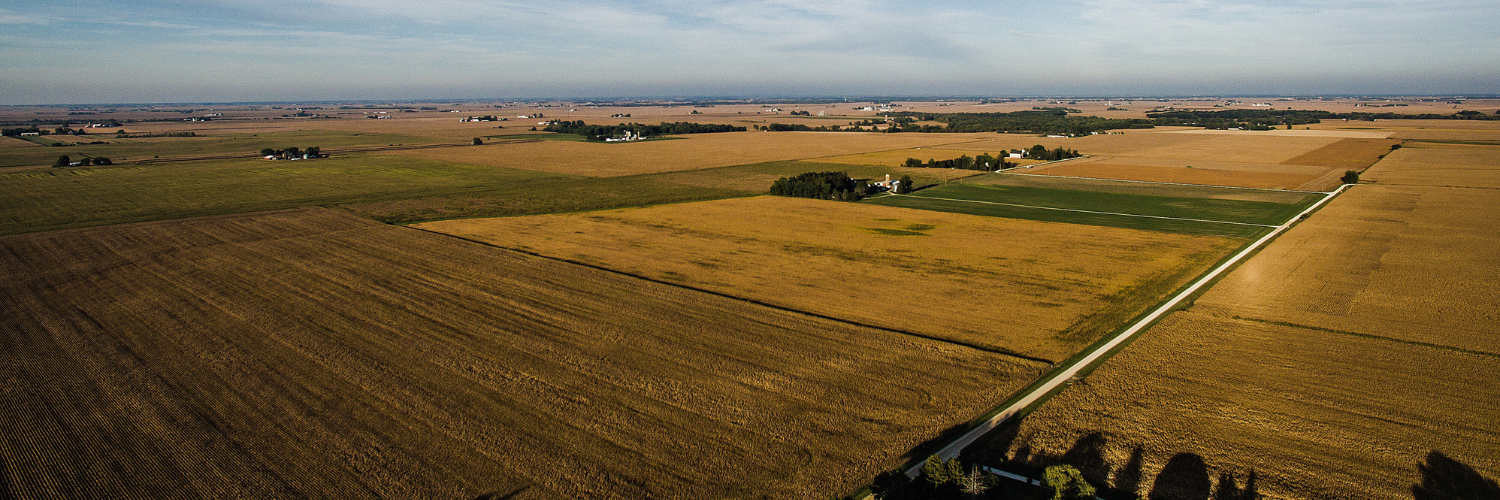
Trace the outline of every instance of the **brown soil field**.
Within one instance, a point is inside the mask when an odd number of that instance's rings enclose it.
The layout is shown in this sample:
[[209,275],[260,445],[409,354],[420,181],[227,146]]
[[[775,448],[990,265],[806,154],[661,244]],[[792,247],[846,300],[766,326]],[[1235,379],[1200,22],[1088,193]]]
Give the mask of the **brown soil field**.
[[792,133],[745,132],[687,135],[677,139],[613,144],[564,141],[552,141],[506,146],[502,149],[480,147],[407,151],[398,154],[478,165],[604,177],[689,170],[781,160],[798,160],[910,147],[972,141],[973,134],[887,134],[834,132],[822,133]]
[[845,494],[897,462],[914,446],[990,407],[1036,374],[1036,368],[993,353],[797,314],[411,229],[378,224],[324,208],[0,236],[0,350],[0,473],[7,498],[278,498],[817,498]]
[[[1233,271],[1184,311],[1175,312],[1112,360],[1026,418],[1018,429],[992,437],[986,452],[1037,465],[1059,460],[1086,465],[1097,483],[1127,486],[1134,490],[1163,489],[1162,498],[1224,498],[1224,484],[1243,489],[1253,475],[1258,494],[1270,498],[1491,498],[1500,494],[1500,389],[1492,381],[1500,363],[1500,283],[1499,233],[1494,230],[1493,207],[1500,205],[1500,191],[1491,186],[1500,170],[1491,153],[1466,145],[1424,145],[1399,149],[1367,171],[1376,184],[1354,186]],[[1397,180],[1421,181],[1423,185],[1396,185]],[[1447,491],[1457,496],[1426,496]]]
[[36,143],[15,137],[0,137],[0,148],[13,148],[36,147],[41,147],[41,145]]
[[1399,144],[1400,140],[1380,139],[1345,139],[1282,162],[1286,164],[1321,166],[1347,170],[1363,170],[1378,161],[1391,151],[1391,146]]
[[795,309],[974,344],[1056,361],[1065,358],[1159,300],[1236,247],[1242,240],[1096,227],[1006,219],[808,199],[764,196],[748,198],[571,214],[444,221],[419,224],[415,227],[454,235]]
[[1274,172],[1261,172],[1238,170],[1215,170],[1207,168],[1190,168],[1122,164],[1100,161],[1071,161],[1046,166],[1032,171],[1037,174],[1062,176],[1207,185],[1212,186],[1230,186],[1265,189],[1296,189],[1309,182],[1318,179],[1324,172],[1313,174],[1298,174]]

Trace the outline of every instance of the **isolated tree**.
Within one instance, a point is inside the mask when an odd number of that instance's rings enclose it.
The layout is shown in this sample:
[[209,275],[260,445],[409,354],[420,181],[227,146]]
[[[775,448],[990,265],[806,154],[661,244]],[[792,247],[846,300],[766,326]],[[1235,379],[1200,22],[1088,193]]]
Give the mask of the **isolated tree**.
[[71,158],[67,155],[62,155],[54,162],[53,167],[55,168],[68,167],[71,163]]
[[957,481],[961,491],[971,498],[978,498],[995,485],[996,479],[993,475],[982,473],[977,466],[971,466],[969,473],[960,477]]
[[472,139],[472,145],[476,146],[484,144],[481,138],[476,137]]
[[1054,489],[1053,500],[1086,499],[1092,499],[1096,492],[1094,487],[1087,482],[1076,468],[1070,465],[1057,465],[1048,467],[1044,473],[1044,480],[1047,486]]
[[899,192],[896,194],[905,194],[909,193],[913,191],[913,181],[909,175],[903,175],[899,180]]
[[952,482],[957,478],[950,475],[950,467],[935,454],[930,456],[925,462],[922,469],[921,475],[931,486],[936,487]]
[[277,150],[270,148],[263,148],[260,152],[261,157],[268,156],[273,156],[279,153]]
[[1358,184],[1360,175],[1358,171],[1349,170],[1342,176],[1341,181],[1345,184]]

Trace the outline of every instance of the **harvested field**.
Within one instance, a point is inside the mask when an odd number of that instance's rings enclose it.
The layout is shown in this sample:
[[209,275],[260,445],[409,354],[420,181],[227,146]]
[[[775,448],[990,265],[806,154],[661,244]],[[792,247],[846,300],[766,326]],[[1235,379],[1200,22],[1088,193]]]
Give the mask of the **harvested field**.
[[0,148],[15,148],[40,147],[40,145],[36,143],[16,137],[0,136]]
[[657,174],[651,174],[651,178],[666,182],[692,186],[738,190],[750,194],[766,194],[772,183],[780,178],[807,172],[828,171],[844,171],[856,179],[883,180],[886,174],[896,179],[909,174],[918,185],[936,184],[955,179],[974,176],[976,171],[945,169],[912,168],[859,164],[847,164],[825,163],[821,160],[815,161],[783,161]]
[[1345,139],[1307,153],[1284,161],[1285,164],[1323,166],[1346,170],[1363,170],[1378,161],[1391,151],[1390,147],[1402,141],[1385,139]]
[[1500,189],[1500,176],[1494,173],[1500,169],[1500,145],[1489,146],[1477,145],[1423,143],[1413,143],[1388,155],[1386,159],[1362,174],[1362,180],[1382,184],[1394,184],[1416,186],[1456,186],[1478,188]]
[[743,132],[675,136],[677,140],[665,140],[630,143],[599,143],[550,141],[493,148],[483,147],[405,151],[400,154],[414,157],[486,166],[603,177],[690,170],[784,160],[799,160],[973,140],[973,134],[886,134],[831,132]]
[[[1500,495],[1500,391],[1492,377],[1500,367],[1500,287],[1493,278],[1500,272],[1493,208],[1500,204],[1500,191],[1489,187],[1500,166],[1468,156],[1473,146],[1404,147],[1367,171],[1381,184],[1355,186],[1245,262],[1184,311],[1175,312],[1116,357],[1023,421],[1018,431],[995,435],[987,447],[991,461],[1003,454],[1034,466],[1060,460],[1085,465],[1096,482],[1141,492],[1160,488],[1162,498],[1227,497],[1224,485],[1255,485],[1256,493],[1269,498],[1494,498]],[[1419,179],[1431,185],[1390,185],[1389,179]],[[1465,168],[1443,169],[1438,166],[1467,158]]]
[[1189,168],[1127,164],[1099,161],[1075,161],[1051,164],[1031,171],[1037,174],[1076,177],[1223,186],[1231,186],[1264,189],[1295,189],[1322,176],[1328,170],[1320,168],[1316,173],[1265,172],[1242,170],[1220,170],[1208,168]]
[[1414,486],[1455,490],[1469,495],[1431,498],[1490,498],[1483,489],[1457,482],[1466,472],[1494,479],[1500,476],[1500,430],[1500,388],[1491,382],[1500,359],[1301,328],[1228,318],[1196,310],[1175,313],[1080,384],[1075,384],[1024,420],[1015,433],[996,436],[988,445],[988,456],[1002,455],[1036,466],[1063,461],[1079,465],[1091,482],[1167,499],[1236,498],[1219,492],[1251,489],[1265,499],[1345,498],[1410,500]]
[[[921,161],[954,159],[962,155],[974,157],[984,154],[988,154],[992,156],[1004,156],[1004,150],[995,149],[989,150],[967,149],[963,143],[949,146],[940,146],[921,148],[914,148],[864,153],[816,159],[820,162],[857,164],[886,165],[894,166],[903,164],[907,158],[916,158]],[[1006,159],[1008,161],[1022,165],[1040,163],[1040,161],[1024,159]]]
[[0,343],[9,360],[0,367],[0,452],[6,497],[227,498],[320,497],[367,498],[815,498],[844,494],[896,463],[915,445],[993,405],[1036,373],[1035,366],[983,351],[783,311],[404,228],[377,224],[322,208],[0,237]]
[[764,196],[752,198],[561,215],[444,221],[421,224],[417,227],[768,303],[1053,360],[1064,358],[1143,310],[1241,244],[1243,240],[1094,227],[1003,219],[829,201]]

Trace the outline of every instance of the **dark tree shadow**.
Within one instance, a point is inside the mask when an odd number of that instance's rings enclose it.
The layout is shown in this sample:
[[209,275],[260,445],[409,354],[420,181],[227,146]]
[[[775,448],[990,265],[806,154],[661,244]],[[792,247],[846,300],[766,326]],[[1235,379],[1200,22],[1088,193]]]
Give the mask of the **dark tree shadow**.
[[1116,474],[1113,484],[1113,489],[1130,494],[1133,497],[1139,490],[1142,472],[1143,448],[1139,445],[1134,448],[1130,457],[1126,463]]
[[1218,483],[1215,490],[1214,500],[1240,500],[1241,496],[1241,492],[1233,475],[1226,472],[1221,472],[1218,479]]
[[1209,497],[1213,488],[1205,462],[1200,456],[1190,453],[1178,453],[1172,457],[1156,477],[1148,498],[1152,500],[1202,500]]
[[1419,463],[1418,468],[1422,475],[1422,483],[1411,486],[1411,491],[1415,500],[1457,500],[1500,499],[1500,487],[1495,480],[1486,478],[1472,468],[1445,455],[1439,451],[1433,450],[1427,455],[1425,463]]
[[1107,440],[1102,433],[1094,432],[1079,438],[1069,450],[1062,455],[1060,459],[1061,463],[1072,465],[1079,470],[1082,475],[1090,484],[1102,486],[1109,484],[1109,479],[1112,467],[1105,458],[1105,448],[1107,444]]

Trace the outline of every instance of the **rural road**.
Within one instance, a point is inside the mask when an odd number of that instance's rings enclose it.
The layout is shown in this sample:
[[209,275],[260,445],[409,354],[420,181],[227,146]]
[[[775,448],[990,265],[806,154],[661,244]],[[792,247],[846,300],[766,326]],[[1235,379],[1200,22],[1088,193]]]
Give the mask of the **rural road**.
[[[1133,337],[1226,271],[1285,230],[1298,220],[1315,210],[1339,194],[1350,185],[1346,184],[1329,193],[1325,197],[1279,226],[1206,274],[1107,342],[1098,345],[1082,357],[1054,371],[1045,382],[1030,387],[1017,399],[994,416],[953,440],[935,453],[939,458],[945,460],[956,458],[961,451],[987,433],[1068,382],[1085,369],[1106,356],[1119,345]],[[915,478],[919,475],[923,464],[919,462],[906,471],[907,476]]]

